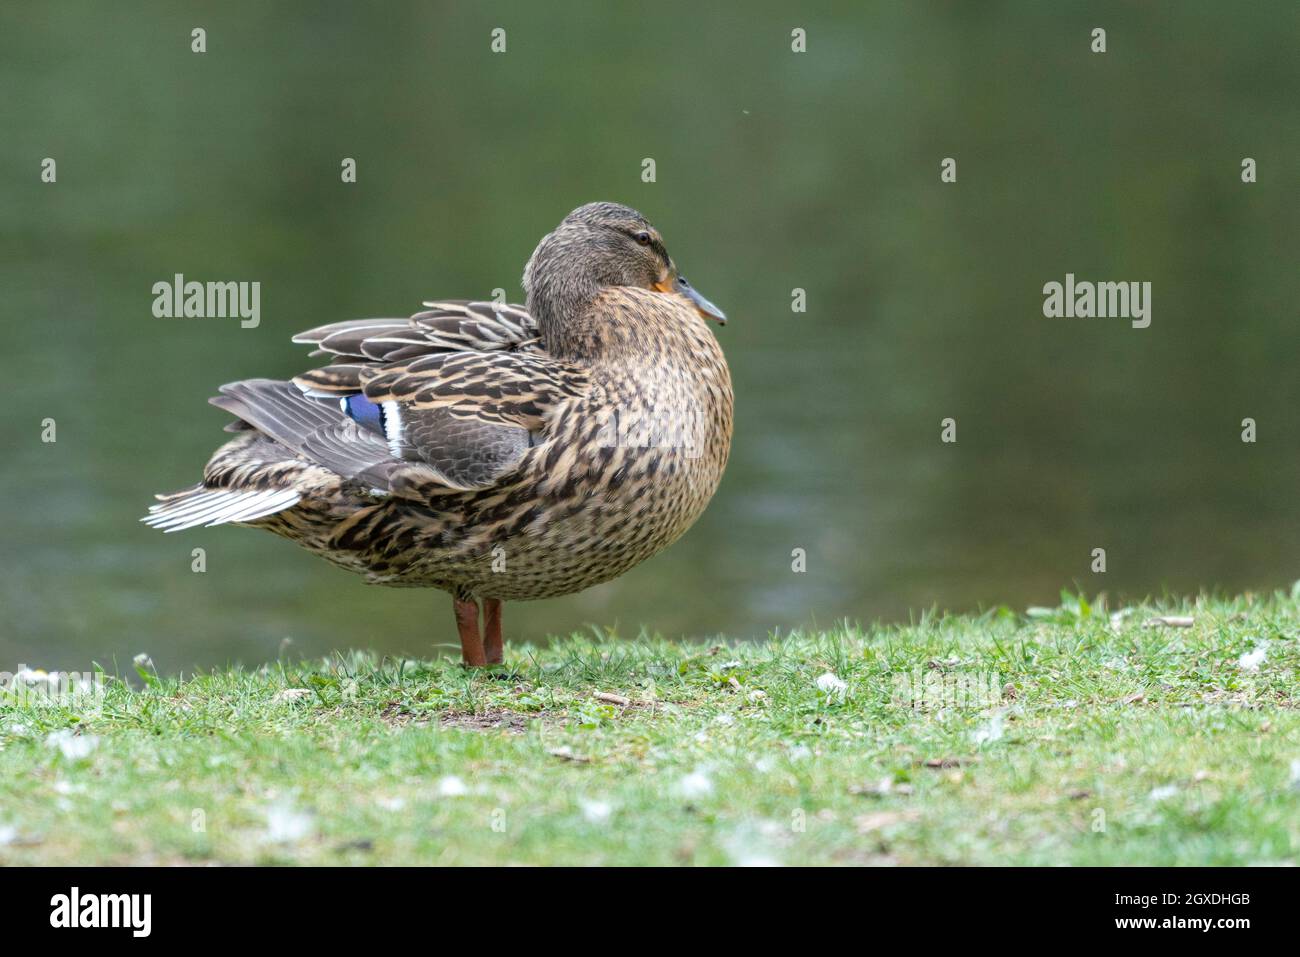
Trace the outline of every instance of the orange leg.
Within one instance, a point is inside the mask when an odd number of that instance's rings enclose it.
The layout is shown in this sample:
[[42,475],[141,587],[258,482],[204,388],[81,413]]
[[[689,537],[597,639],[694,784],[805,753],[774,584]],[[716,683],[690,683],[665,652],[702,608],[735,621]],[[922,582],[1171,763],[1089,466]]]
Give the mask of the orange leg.
[[464,664],[473,667],[485,666],[486,662],[483,642],[479,628],[479,610],[477,602],[473,600],[454,600],[454,607]]
[[500,664],[503,660],[503,640],[501,628],[502,610],[502,601],[495,599],[484,599],[483,604],[484,632],[484,646],[487,663],[492,664]]

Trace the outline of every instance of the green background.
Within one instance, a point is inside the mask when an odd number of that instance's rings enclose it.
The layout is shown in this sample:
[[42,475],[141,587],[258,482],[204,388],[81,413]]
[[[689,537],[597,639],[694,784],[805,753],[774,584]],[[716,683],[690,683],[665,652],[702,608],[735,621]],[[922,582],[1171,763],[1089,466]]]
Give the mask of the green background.
[[[357,646],[417,654],[454,639],[448,600],[436,592],[376,589],[263,532],[225,527],[164,536],[136,523],[155,492],[193,483],[227,419],[204,402],[226,380],[294,374],[309,362],[289,336],[316,323],[369,315],[407,315],[425,298],[521,296],[517,280],[533,245],[573,207],[600,198],[635,205],[661,229],[682,270],[734,320],[718,333],[733,369],[739,410],[731,466],[713,505],[683,542],[615,582],[574,597],[508,609],[507,637],[531,640],[594,623],[633,637],[642,626],[671,636],[748,635],[843,618],[898,620],[922,610],[1051,603],[1064,583],[1121,597],[1172,590],[1277,588],[1300,576],[1296,182],[1299,7],[1292,3],[480,4],[7,4],[0,16],[0,304],[4,334],[0,667],[82,668],[149,652],[163,670],[271,657]],[[1043,318],[1041,286],[1070,272],[1081,279],[1152,282],[1153,324]],[[154,319],[151,286],[180,272],[190,279],[261,282],[262,325],[245,331],[236,319]],[[340,183],[341,158],[357,158],[359,183]],[[1090,29],[1107,29],[1108,53],[1090,53]],[[1108,573],[1089,572],[1092,548],[1107,548]],[[1244,156],[1259,161],[1259,183],[1240,182]],[[958,443],[941,444],[939,421],[957,419]],[[42,158],[57,159],[58,183],[40,183]],[[958,183],[940,183],[939,164],[957,158]],[[207,54],[189,51],[194,26],[207,29]],[[507,29],[507,53],[489,51],[492,28]],[[807,29],[807,53],[790,52],[792,28]],[[190,572],[192,548],[207,549],[207,573]],[[807,549],[807,573],[791,573],[791,549]],[[57,444],[39,441],[44,417],[57,420]],[[792,288],[807,289],[808,312],[791,312]],[[1240,441],[1245,416],[1258,421],[1258,443]],[[657,183],[641,182],[642,158],[657,160]]]

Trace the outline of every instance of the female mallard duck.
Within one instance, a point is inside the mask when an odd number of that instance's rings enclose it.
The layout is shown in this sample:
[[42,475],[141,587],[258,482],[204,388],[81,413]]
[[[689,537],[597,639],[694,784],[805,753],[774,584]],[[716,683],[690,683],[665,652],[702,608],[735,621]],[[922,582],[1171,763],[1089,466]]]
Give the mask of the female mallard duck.
[[724,322],[724,315],[680,276],[657,231],[635,210],[609,202],[578,207],[541,241],[524,269],[527,308],[477,302],[438,302],[408,319],[366,319],[329,324],[294,337],[333,360],[288,382],[253,378],[223,386],[211,403],[238,417],[227,429],[239,434],[213,454],[198,485],[160,497],[144,521],[166,531],[230,523],[266,528],[379,585],[437,587],[452,594],[464,661],[471,666],[502,661],[501,602],[566,595],[612,579],[674,542],[693,524],[713,495],[728,459],[734,399],[726,361],[703,316]]

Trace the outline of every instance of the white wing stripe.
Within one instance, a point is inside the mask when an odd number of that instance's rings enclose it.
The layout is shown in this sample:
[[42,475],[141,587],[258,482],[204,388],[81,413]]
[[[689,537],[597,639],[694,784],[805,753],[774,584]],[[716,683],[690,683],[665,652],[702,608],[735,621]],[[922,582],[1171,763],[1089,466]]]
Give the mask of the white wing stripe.
[[384,415],[383,422],[391,454],[398,458],[402,457],[402,437],[403,427],[399,403],[390,400],[382,403]]

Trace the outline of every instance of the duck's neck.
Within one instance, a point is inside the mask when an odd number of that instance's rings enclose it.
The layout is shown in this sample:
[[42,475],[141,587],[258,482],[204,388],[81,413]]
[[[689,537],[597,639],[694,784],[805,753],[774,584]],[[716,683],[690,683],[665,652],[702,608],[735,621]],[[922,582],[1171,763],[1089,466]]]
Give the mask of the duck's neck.
[[596,283],[560,276],[545,280],[529,289],[526,304],[529,312],[536,319],[546,350],[557,358],[574,359],[591,359],[600,351],[601,337],[592,316],[592,306],[602,288]]

